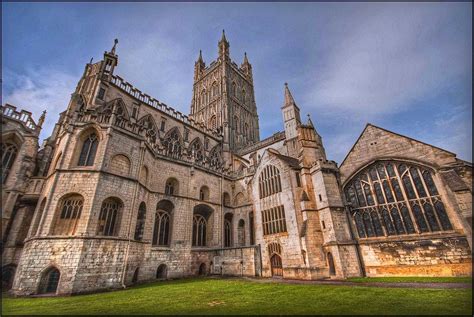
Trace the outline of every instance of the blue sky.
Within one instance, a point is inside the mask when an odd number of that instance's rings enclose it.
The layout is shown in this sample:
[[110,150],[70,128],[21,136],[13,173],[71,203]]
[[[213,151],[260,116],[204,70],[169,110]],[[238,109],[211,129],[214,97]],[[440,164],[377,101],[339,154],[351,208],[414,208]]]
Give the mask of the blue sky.
[[32,111],[36,120],[43,109],[49,110],[41,137],[49,135],[59,112],[64,110],[87,62],[93,57],[96,62],[112,46],[114,37],[119,39],[117,50],[119,61],[116,73],[146,93],[185,113],[189,112],[192,90],[194,62],[201,48],[205,62],[209,63],[217,57],[217,43],[224,28],[230,44],[231,59],[241,64],[245,50],[253,67],[256,100],[260,119],[261,139],[283,129],[281,115],[277,115],[283,102],[284,81],[288,83],[304,117],[309,113],[323,139],[329,159],[341,162],[367,122],[455,152],[462,159],[472,161],[472,3],[336,3],[38,3],[2,3],[3,103],[7,102]]

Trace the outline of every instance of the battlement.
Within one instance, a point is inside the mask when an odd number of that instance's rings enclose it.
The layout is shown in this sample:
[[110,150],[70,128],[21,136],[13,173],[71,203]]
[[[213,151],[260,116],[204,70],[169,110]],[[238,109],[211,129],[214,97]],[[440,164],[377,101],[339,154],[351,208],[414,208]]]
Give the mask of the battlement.
[[245,155],[264,147],[268,146],[274,143],[285,139],[285,133],[284,131],[280,131],[275,133],[271,136],[265,139],[264,139],[257,143],[251,145],[240,150],[238,154],[241,155]]
[[200,131],[213,136],[219,139],[223,136],[216,131],[209,129],[203,124],[174,109],[143,92],[133,86],[118,75],[111,75],[111,83],[123,91],[140,101],[166,114],[175,119],[191,126]]
[[32,117],[32,113],[28,111],[25,110],[17,111],[17,107],[14,106],[7,103],[3,106],[0,106],[1,112],[4,117],[7,117],[18,122],[22,123],[23,126],[28,129],[33,131],[37,131],[40,127],[40,126],[36,124]]

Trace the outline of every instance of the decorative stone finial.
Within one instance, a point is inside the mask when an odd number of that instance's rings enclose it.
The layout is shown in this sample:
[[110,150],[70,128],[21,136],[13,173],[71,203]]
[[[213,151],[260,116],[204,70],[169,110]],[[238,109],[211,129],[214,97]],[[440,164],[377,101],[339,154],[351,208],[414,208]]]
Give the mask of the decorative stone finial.
[[47,112],[48,111],[44,110],[38,121],[38,127],[42,127],[43,124],[45,120],[45,117]]
[[115,55],[116,47],[116,46],[118,43],[118,39],[115,39],[114,42],[114,44],[111,50],[111,52],[114,56]]

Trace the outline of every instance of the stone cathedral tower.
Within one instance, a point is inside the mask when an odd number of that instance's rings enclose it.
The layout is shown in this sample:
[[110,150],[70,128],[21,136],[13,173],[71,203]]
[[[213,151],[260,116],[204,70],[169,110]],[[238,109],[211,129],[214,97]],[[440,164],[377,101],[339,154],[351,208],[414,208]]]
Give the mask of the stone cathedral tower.
[[218,44],[218,59],[212,62],[207,67],[203,60],[201,51],[198,59],[195,63],[193,93],[193,97],[191,105],[190,117],[211,129],[217,129],[223,133],[224,137],[223,151],[235,151],[259,141],[259,133],[258,118],[255,100],[252,71],[252,67],[245,54],[243,62],[240,67],[230,59],[229,48],[230,46],[223,31],[221,39]]

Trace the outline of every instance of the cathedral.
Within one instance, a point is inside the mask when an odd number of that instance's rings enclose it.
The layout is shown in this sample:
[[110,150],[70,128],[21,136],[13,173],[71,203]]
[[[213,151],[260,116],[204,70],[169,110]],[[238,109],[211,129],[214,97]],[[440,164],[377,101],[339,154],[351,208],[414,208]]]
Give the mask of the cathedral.
[[189,115],[184,114],[143,92],[115,73],[118,65],[117,41],[98,63],[87,63],[65,111],[61,113],[51,135],[40,144],[39,137],[46,113],[35,121],[31,113],[6,103],[2,107],[2,288],[18,296],[45,294],[67,295],[123,288],[136,283],[201,275],[211,275],[314,280],[369,276],[472,276],[472,163],[456,158],[456,154],[371,124],[367,125],[340,165],[327,158],[322,138],[310,118],[302,120],[299,108],[287,84],[282,87],[281,109],[283,129],[261,141],[251,64],[245,54],[240,66],[230,58],[230,43],[222,32],[216,60],[206,65],[200,52],[194,67],[194,83]]

